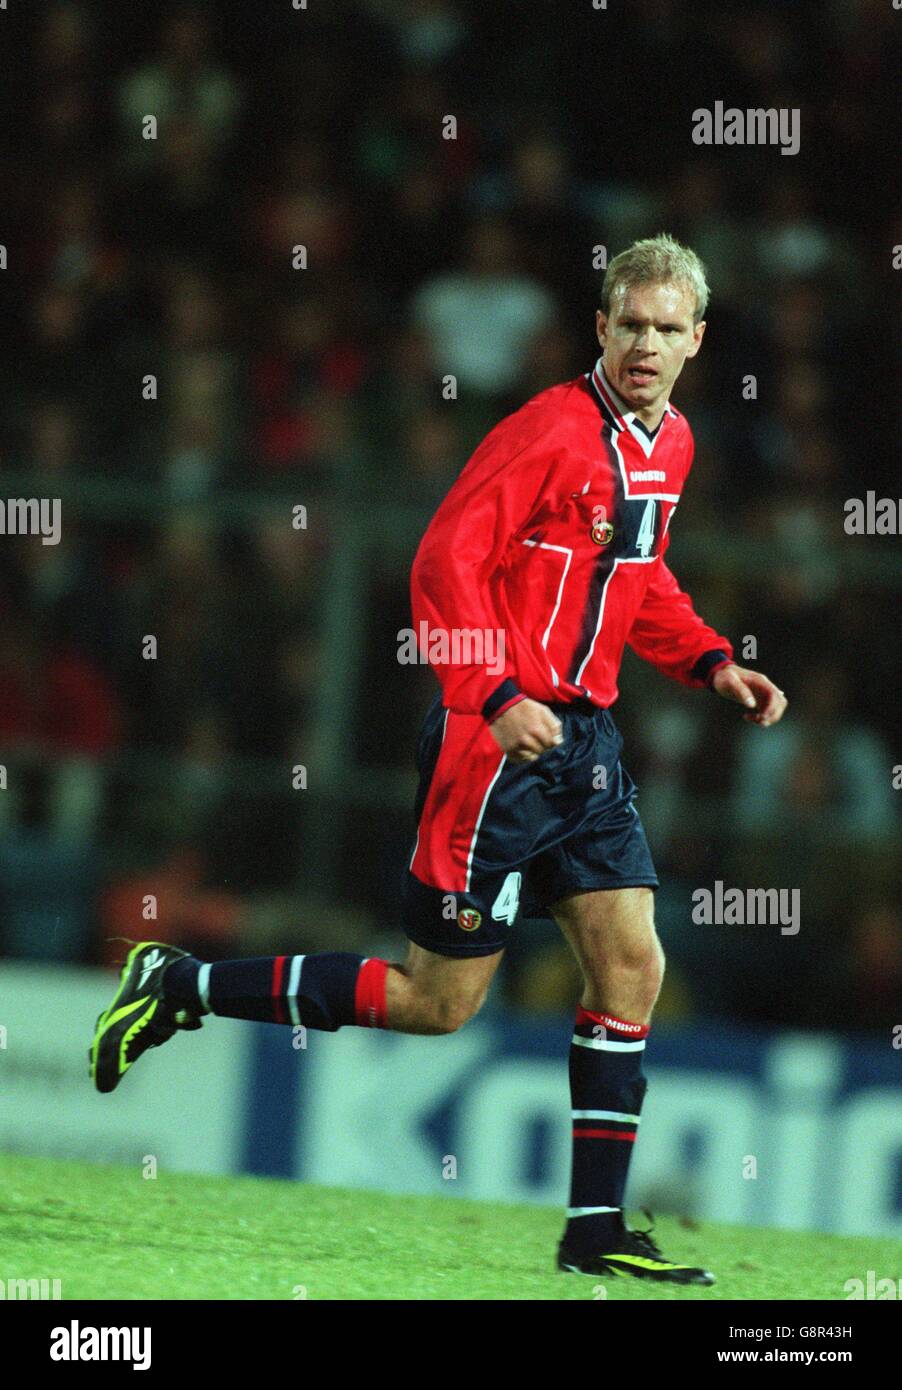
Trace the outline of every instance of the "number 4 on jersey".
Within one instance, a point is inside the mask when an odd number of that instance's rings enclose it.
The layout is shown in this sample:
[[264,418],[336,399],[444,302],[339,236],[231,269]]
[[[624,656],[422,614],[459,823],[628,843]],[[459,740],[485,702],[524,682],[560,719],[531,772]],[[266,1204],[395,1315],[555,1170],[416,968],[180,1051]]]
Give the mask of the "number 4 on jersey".
[[655,540],[655,528],[657,503],[655,499],[650,499],[645,507],[636,540],[637,549],[642,558],[647,558],[652,552]]
[[522,874],[518,872],[512,872],[507,875],[491,909],[492,918],[497,921],[506,920],[509,925],[513,925],[518,911]]

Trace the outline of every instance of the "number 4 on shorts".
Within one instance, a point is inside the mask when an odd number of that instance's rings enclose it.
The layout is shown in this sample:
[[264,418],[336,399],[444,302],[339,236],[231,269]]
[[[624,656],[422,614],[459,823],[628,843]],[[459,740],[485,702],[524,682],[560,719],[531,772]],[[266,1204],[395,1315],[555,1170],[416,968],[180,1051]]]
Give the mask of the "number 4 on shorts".
[[513,925],[518,911],[522,874],[518,872],[512,872],[507,875],[491,909],[492,919],[497,921],[506,920],[509,925]]

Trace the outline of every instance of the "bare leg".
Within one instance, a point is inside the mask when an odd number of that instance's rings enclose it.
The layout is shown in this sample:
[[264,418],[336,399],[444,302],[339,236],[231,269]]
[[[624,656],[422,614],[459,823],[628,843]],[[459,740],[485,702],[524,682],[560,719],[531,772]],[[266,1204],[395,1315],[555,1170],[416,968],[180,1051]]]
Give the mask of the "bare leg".
[[390,963],[386,978],[387,1027],[391,1030],[410,1034],[429,1035],[449,1033],[459,1028],[480,1009],[504,952],[480,957],[459,959],[442,956],[410,943],[404,964]]
[[584,892],[559,901],[552,910],[580,965],[585,982],[581,1005],[592,1012],[607,1012],[623,1020],[644,1024],[649,1022],[663,981],[664,955],[654,927],[653,894],[649,887]]

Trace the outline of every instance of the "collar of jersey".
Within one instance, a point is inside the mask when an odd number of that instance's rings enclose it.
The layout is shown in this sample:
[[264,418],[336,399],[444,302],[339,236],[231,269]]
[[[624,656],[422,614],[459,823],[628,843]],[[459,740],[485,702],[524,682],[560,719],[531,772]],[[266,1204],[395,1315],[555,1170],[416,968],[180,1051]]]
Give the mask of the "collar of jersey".
[[629,410],[626,403],[615,390],[606,375],[603,365],[603,359],[600,355],[590,376],[594,379],[597,390],[599,381],[603,389],[600,393],[611,411],[619,428],[627,427],[632,435],[639,442],[648,457],[660,432],[664,419],[668,415],[675,418],[676,413],[671,406],[669,400],[665,403],[665,413],[654,432],[650,433],[637,417],[635,412]]

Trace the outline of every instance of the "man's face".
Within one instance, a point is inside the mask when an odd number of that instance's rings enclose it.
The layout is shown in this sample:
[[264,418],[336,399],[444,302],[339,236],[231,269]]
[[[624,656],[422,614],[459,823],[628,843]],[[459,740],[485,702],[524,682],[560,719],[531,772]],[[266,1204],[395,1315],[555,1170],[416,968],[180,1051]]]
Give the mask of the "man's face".
[[609,316],[597,310],[596,321],[598,339],[603,351],[604,369],[613,387],[645,423],[653,426],[661,418],[672,387],[687,360],[699,351],[706,323],[693,324],[694,294],[689,288],[669,283],[649,283],[630,287],[617,287],[612,297]]

